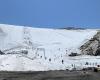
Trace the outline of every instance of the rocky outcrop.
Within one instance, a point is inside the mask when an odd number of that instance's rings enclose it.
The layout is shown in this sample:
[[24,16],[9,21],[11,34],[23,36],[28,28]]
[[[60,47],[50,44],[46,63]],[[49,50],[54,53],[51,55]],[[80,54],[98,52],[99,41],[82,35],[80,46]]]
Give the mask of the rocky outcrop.
[[65,28],[61,28],[59,29],[71,30],[85,30],[85,28],[81,28],[73,27],[63,27]]
[[95,36],[94,34],[94,37],[90,39],[90,40],[80,47],[81,52],[82,54],[91,55],[96,55],[94,56],[100,55],[100,32],[99,30]]

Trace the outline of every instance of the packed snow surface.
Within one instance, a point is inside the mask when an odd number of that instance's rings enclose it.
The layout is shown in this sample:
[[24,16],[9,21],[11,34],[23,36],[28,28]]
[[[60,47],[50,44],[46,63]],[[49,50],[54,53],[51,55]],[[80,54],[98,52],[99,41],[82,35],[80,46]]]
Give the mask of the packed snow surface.
[[[4,52],[5,53],[4,55],[0,55],[0,70],[15,71],[37,71],[56,70],[62,70],[75,68],[80,69],[84,67],[91,66],[95,66],[98,64],[100,64],[100,57],[89,56],[83,55],[85,56],[80,55],[82,56],[71,57],[67,55],[73,53],[71,52],[81,54],[79,49],[81,45],[82,45],[94,36],[97,32],[98,31],[94,29],[78,30],[74,30],[56,29],[51,29],[39,28],[35,28],[23,26],[16,26],[10,25],[0,24],[0,50]],[[25,51],[24,53],[26,52],[27,54],[23,54],[23,51]],[[86,65],[86,62],[90,63],[88,64],[90,65]]]

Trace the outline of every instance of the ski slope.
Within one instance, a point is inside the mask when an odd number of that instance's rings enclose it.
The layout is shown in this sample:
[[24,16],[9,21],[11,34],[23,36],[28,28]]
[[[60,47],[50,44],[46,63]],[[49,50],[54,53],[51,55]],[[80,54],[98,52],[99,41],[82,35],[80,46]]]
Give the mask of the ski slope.
[[[83,55],[75,57],[69,57],[68,55],[72,53],[72,52],[75,53],[81,54],[79,49],[81,45],[82,45],[94,36],[97,32],[97,30],[95,29],[77,30],[73,30],[57,29],[36,28],[29,27],[23,26],[16,26],[12,25],[0,24],[0,50],[4,52],[6,54],[4,55],[0,55],[0,70],[6,71],[4,70],[11,71],[38,71],[57,70],[62,70],[75,68],[80,69],[84,67],[88,67],[84,64],[87,62],[92,63],[88,66],[95,66],[98,64],[100,64],[99,56],[97,57]],[[28,51],[28,54],[22,54],[23,49]],[[13,54],[8,54],[8,53],[12,53]]]

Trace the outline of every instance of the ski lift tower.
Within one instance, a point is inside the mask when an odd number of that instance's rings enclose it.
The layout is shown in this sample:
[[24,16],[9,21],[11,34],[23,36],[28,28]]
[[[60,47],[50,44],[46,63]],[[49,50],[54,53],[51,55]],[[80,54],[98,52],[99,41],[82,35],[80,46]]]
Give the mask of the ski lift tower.
[[34,43],[33,43],[31,38],[32,38],[31,34],[30,33],[30,28],[26,27],[24,27],[23,30],[23,39],[24,45],[25,43],[27,47],[25,48],[28,49],[32,49],[33,52],[35,56],[36,57],[39,51],[43,51],[44,56],[45,58],[45,49],[43,48],[39,48],[37,47],[41,45]]
[[32,40],[31,41],[30,29],[26,27],[24,27],[23,32],[23,40],[24,44],[25,44],[31,47],[33,46],[33,43],[31,42]]

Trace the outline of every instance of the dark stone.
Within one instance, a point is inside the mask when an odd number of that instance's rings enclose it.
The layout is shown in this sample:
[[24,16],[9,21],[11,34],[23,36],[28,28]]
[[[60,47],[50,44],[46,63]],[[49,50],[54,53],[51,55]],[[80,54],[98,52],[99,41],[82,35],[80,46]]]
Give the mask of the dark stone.
[[95,54],[95,56],[96,56],[100,55],[100,48],[98,49],[97,50]]

